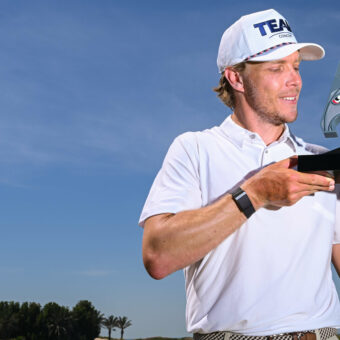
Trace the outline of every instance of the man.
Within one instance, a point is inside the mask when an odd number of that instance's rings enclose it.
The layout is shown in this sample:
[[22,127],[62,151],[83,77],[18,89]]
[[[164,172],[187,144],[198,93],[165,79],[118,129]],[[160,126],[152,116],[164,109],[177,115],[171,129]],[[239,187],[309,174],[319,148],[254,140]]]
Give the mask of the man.
[[272,337],[277,340],[300,339],[306,340],[335,338],[336,328],[340,326],[340,304],[332,278],[330,265],[331,257],[336,268],[340,274],[340,223],[336,219],[336,197],[334,180],[325,173],[302,173],[294,170],[297,160],[296,155],[318,153],[321,148],[306,143],[292,134],[286,124],[295,120],[297,115],[297,104],[302,84],[299,72],[300,61],[321,59],[324,55],[323,47],[315,44],[297,43],[287,20],[274,10],[267,10],[242,17],[223,33],[217,63],[222,76],[217,92],[222,100],[235,110],[220,126],[200,132],[190,132],[177,137],[171,146],[152,187],[140,218],[140,225],[144,226],[143,255],[145,267],[152,277],[160,279],[179,269],[185,269],[187,304],[186,316],[187,328],[198,339],[221,339],[250,340]]

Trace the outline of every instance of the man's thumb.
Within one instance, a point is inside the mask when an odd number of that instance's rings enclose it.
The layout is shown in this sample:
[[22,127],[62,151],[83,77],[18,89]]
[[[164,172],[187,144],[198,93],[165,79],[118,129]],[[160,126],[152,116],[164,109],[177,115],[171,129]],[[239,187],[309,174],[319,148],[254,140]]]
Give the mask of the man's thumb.
[[292,168],[296,166],[298,163],[298,156],[292,156],[292,157],[284,159],[274,164],[278,167],[288,168]]

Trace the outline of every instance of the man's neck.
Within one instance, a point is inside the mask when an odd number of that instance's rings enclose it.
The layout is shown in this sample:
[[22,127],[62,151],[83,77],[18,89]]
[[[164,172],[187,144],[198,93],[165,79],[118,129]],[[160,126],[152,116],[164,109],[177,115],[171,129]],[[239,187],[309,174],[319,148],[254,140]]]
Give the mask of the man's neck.
[[234,122],[249,131],[257,133],[262,139],[266,145],[269,145],[280,138],[280,137],[284,131],[284,124],[279,125],[277,126],[265,121],[258,116],[250,117],[246,115],[241,114],[235,110],[231,117]]

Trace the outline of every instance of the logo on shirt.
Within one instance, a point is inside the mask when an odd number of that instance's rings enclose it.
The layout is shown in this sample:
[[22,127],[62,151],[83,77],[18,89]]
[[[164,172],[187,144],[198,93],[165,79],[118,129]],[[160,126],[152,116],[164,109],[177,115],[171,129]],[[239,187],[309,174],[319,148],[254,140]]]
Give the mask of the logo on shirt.
[[[261,34],[261,36],[265,36],[269,33],[273,33],[271,37],[275,35],[279,34],[284,31],[288,32],[292,32],[292,31],[287,21],[288,20],[280,19],[273,19],[254,24],[253,27],[258,30]],[[288,37],[292,36],[292,33],[284,33],[286,34],[281,34],[280,37]]]

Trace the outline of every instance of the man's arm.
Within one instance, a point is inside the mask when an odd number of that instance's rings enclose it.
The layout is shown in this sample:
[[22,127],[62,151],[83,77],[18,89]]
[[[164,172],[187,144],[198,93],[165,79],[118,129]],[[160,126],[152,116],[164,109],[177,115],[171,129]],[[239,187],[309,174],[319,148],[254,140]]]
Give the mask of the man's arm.
[[332,250],[332,262],[340,278],[340,244],[334,244]]
[[153,216],[145,221],[143,239],[143,258],[145,267],[150,275],[156,279],[161,279],[173,272],[199,260],[231,234],[246,221],[246,217],[239,210],[230,195],[226,195],[214,203],[205,207],[199,209],[180,212],[176,214],[162,214]]
[[[185,211],[174,214],[161,214],[150,217],[145,221],[143,239],[143,256],[144,264],[149,274],[156,279],[160,279],[199,260],[216,247],[227,237],[240,227],[247,219],[239,210],[229,193],[212,204],[199,209]],[[290,169],[296,162],[296,158],[290,158],[266,167],[250,178],[241,185],[242,189],[247,193],[256,210],[262,207],[277,209],[283,206],[289,206],[294,204],[303,197],[319,191],[334,191],[334,180],[320,175],[303,173]]]

